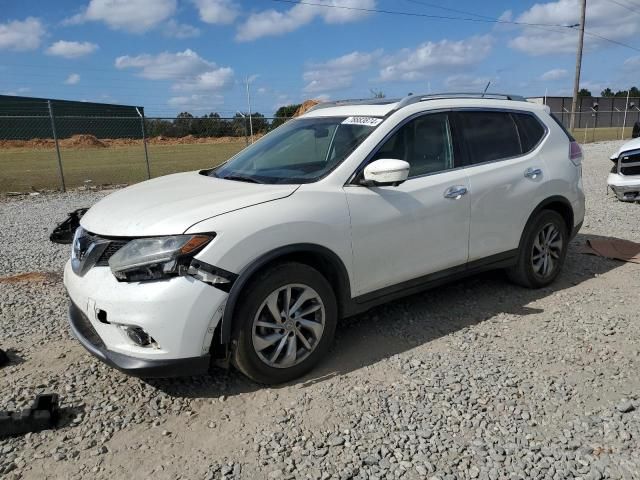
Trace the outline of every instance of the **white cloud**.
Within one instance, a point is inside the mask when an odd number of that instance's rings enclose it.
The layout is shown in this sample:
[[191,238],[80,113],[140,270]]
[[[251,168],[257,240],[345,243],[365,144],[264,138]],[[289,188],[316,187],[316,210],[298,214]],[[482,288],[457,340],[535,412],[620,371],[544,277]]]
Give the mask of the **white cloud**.
[[251,14],[248,18],[238,29],[236,38],[240,41],[251,41],[266,36],[282,35],[297,30],[317,18],[321,18],[327,23],[340,24],[359,20],[370,14],[368,12],[357,9],[371,9],[376,7],[376,0],[324,0],[323,3],[332,7],[349,7],[357,10],[353,10],[342,8],[332,8],[303,4],[298,4],[285,11],[271,9]]
[[466,74],[456,74],[458,75],[453,75],[446,78],[444,83],[446,88],[451,91],[483,91],[489,81],[491,81],[494,87],[497,80],[496,78],[482,77],[477,77]]
[[634,56],[629,58],[625,60],[623,65],[625,70],[633,71],[640,70],[640,55],[636,56]]
[[213,24],[232,24],[239,14],[239,7],[231,0],[192,0],[198,10],[200,18],[203,22]]
[[41,40],[45,33],[45,29],[40,20],[32,17],[28,17],[23,21],[16,20],[5,23],[0,23],[0,50],[4,49],[22,51],[37,49],[40,46]]
[[144,54],[132,57],[128,55],[117,57],[115,63],[116,68],[120,69],[131,68],[138,68],[142,77],[154,80],[162,80],[188,76],[194,76],[198,74],[203,73],[216,65],[204,59],[195,52],[187,48],[185,51],[176,53],[164,52],[156,55]]
[[47,55],[59,56],[70,59],[79,57],[91,54],[98,49],[98,45],[88,42],[80,42],[60,40],[52,44],[46,51]]
[[175,53],[165,52],[156,55],[144,54],[136,56],[123,56],[116,58],[115,64],[116,68],[121,69],[133,68],[138,70],[140,76],[152,80],[173,80],[172,88],[177,91],[192,92],[210,92],[222,90],[232,85],[234,74],[233,69],[229,67],[219,67],[213,62],[207,61],[189,48],[184,51]]
[[[640,32],[640,23],[638,17],[621,7],[606,0],[590,0],[587,10],[586,24],[588,32],[615,40],[622,41],[636,38]],[[509,46],[531,55],[540,55],[564,53],[575,53],[577,45],[577,29],[573,28],[551,27],[523,27],[519,35],[509,41]],[[578,0],[558,0],[550,2],[535,4],[515,19],[520,22],[566,25],[573,25],[579,23],[580,8]],[[585,48],[590,49],[600,48],[611,44],[599,38],[585,34]]]
[[188,24],[180,23],[174,20],[175,19],[170,19],[164,26],[163,30],[163,34],[168,37],[183,39],[197,37],[201,34],[200,29],[194,26]]
[[423,80],[434,74],[468,67],[481,61],[489,54],[492,48],[492,38],[488,35],[470,37],[469,39],[455,41],[446,39],[438,42],[426,42],[413,49],[404,49],[396,54],[383,59],[383,67],[378,78],[382,81],[416,81]]
[[123,30],[133,33],[142,33],[159,25],[171,16],[176,11],[176,0],[91,0],[84,11],[67,19],[62,23],[67,25],[78,24],[90,21],[102,21],[114,30]]
[[512,10],[505,10],[498,18],[498,20],[506,22],[512,21],[513,17],[513,13]]
[[179,91],[217,91],[227,88],[233,84],[234,72],[232,68],[228,67],[222,67],[202,73],[196,76],[192,79],[185,80],[174,84],[172,88]]
[[19,96],[29,92],[31,91],[31,88],[27,87],[21,87],[16,90],[6,91],[2,92],[3,95],[15,96]]
[[64,82],[65,84],[70,85],[75,85],[79,83],[80,81],[80,75],[76,73],[71,73]]
[[568,72],[564,69],[556,68],[557,69],[552,69],[544,73],[540,76],[540,80],[545,81],[551,81],[558,80],[564,78],[568,76]]
[[307,70],[303,73],[303,78],[306,83],[304,91],[308,93],[325,92],[347,88],[351,86],[356,73],[369,69],[373,64],[376,59],[380,57],[383,52],[379,50],[369,53],[364,53],[356,51],[350,53],[323,63],[315,64],[311,64]]

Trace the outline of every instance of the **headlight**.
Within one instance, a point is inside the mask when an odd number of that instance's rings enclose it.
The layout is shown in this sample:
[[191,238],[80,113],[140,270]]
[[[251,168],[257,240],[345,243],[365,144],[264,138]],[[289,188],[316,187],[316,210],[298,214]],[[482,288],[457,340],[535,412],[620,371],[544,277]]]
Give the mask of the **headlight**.
[[113,273],[119,280],[136,281],[153,280],[179,274],[181,267],[186,268],[194,255],[215,237],[212,235],[177,235],[173,236],[134,239],[130,241],[113,255],[109,260],[109,265]]

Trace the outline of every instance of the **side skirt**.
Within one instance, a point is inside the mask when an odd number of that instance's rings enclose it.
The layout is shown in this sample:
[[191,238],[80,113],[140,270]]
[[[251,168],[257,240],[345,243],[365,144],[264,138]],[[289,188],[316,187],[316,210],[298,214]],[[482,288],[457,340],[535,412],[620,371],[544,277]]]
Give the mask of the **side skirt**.
[[511,267],[517,263],[518,249],[494,255],[458,266],[450,268],[391,286],[361,295],[350,300],[344,309],[344,317],[349,317],[368,310],[373,307],[384,303],[448,283],[452,281],[485,271]]

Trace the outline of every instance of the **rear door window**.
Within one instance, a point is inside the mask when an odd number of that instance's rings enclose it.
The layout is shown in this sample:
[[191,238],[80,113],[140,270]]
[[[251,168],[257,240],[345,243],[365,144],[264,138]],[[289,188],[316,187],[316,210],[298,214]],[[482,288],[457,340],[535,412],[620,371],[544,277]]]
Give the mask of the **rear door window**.
[[471,164],[476,164],[514,157],[522,154],[523,150],[517,126],[513,118],[509,112],[489,111],[463,111],[458,113],[459,126],[469,154]]

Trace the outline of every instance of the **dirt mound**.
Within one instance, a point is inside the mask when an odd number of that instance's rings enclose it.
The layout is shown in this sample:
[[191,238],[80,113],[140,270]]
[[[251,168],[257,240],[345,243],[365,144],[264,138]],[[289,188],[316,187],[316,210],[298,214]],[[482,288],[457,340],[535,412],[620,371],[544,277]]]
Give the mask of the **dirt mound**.
[[307,100],[302,103],[302,104],[294,114],[293,117],[298,117],[302,115],[312,108],[322,102],[318,101],[320,100],[310,99],[312,100]]
[[[136,146],[142,147],[142,140],[130,138],[106,139],[99,139],[92,135],[82,134],[72,136],[71,138],[58,140],[60,147],[65,149],[74,148],[80,149],[87,148],[104,148],[113,147]],[[245,142],[245,136],[235,137],[196,137],[192,135],[188,135],[184,137],[172,137],[160,136],[148,138],[146,142],[150,145],[169,145],[212,144],[232,144]],[[44,139],[37,138],[29,140],[0,140],[0,148],[28,148],[32,149],[47,148],[55,148],[55,141],[52,139]],[[258,133],[254,135],[254,140],[261,138],[264,134]]]
[[82,148],[106,148],[108,145],[103,142],[93,135],[81,134],[79,135],[73,135],[71,138],[60,140],[59,143],[61,147]]
[[53,139],[44,139],[37,138],[29,140],[0,140],[0,148],[51,148],[55,147],[55,143]]

